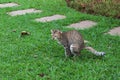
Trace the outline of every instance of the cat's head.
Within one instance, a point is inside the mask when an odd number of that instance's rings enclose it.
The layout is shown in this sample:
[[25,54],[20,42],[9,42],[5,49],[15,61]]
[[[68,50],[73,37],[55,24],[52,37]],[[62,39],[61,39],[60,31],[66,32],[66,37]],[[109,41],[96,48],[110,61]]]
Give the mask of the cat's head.
[[61,39],[62,32],[59,30],[51,30],[51,33],[52,39],[58,40]]

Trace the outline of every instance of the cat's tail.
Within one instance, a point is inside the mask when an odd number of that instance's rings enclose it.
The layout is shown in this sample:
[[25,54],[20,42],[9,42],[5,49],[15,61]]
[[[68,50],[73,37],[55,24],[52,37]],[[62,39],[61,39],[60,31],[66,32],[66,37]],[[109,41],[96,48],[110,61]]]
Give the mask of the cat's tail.
[[84,48],[91,52],[97,56],[104,56],[105,54],[105,52],[101,52],[97,51],[91,47],[87,47],[87,46]]

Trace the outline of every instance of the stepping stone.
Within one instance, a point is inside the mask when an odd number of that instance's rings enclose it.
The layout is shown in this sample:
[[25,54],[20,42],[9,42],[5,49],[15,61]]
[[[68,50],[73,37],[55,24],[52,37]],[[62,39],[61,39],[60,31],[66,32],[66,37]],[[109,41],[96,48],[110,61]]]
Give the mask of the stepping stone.
[[109,31],[108,34],[113,35],[119,35],[120,37],[120,26],[115,28],[114,28]]
[[40,18],[35,19],[35,21],[40,22],[50,22],[50,21],[62,19],[66,18],[66,16],[57,14],[55,15],[46,17]]
[[82,29],[90,28],[96,25],[97,25],[97,23],[89,20],[84,20],[86,21],[80,21],[82,22],[72,24],[67,27],[69,28]]
[[38,13],[43,12],[41,10],[31,9],[27,9],[23,10],[19,10],[6,13],[10,15],[12,16],[23,15],[24,15],[28,13]]
[[17,6],[19,5],[15,3],[14,3],[2,3],[4,4],[0,4],[0,8],[12,7]]

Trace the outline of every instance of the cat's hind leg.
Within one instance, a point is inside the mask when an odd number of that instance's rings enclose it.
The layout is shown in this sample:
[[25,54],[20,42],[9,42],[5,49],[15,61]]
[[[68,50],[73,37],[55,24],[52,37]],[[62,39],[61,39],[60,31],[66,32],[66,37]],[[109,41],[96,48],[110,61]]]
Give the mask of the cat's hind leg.
[[80,54],[79,46],[76,44],[72,44],[71,43],[70,48],[71,53],[75,56],[79,56]]

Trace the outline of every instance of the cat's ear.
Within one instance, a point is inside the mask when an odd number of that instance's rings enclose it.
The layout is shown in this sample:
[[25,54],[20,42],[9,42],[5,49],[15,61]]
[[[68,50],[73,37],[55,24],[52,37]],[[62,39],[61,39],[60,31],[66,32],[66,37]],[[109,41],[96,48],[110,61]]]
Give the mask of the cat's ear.
[[54,30],[51,30],[51,33],[54,33]]
[[59,32],[62,34],[62,31]]
[[52,33],[60,32],[58,33],[62,34],[62,31],[58,30],[51,30],[51,34]]
[[62,31],[58,30],[56,31],[59,32],[61,35],[62,33]]
[[54,30],[50,30],[52,34],[53,31]]

